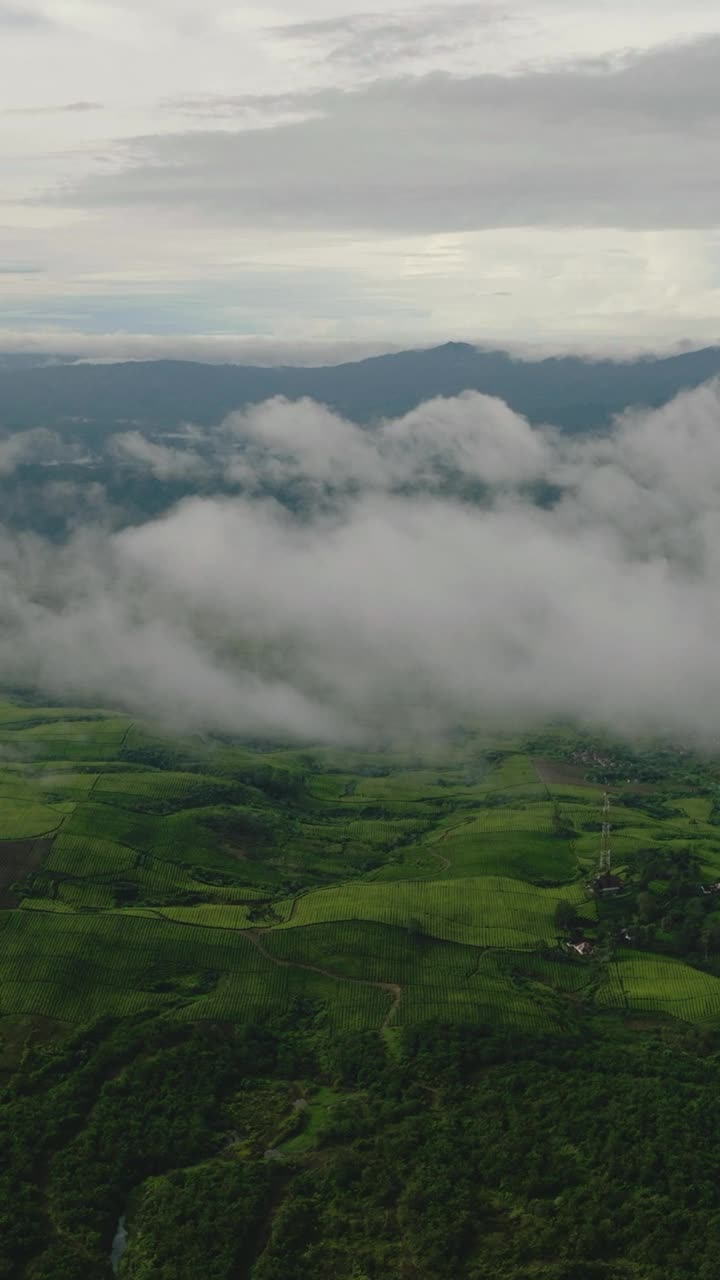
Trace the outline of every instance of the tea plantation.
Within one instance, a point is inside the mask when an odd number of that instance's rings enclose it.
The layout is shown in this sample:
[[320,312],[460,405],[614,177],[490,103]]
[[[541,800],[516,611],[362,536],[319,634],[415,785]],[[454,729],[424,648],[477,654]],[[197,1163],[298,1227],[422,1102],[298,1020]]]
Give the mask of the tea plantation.
[[[290,1009],[298,999],[314,1001],[328,1027],[389,1029],[436,1017],[560,1031],[579,1018],[640,1015],[709,1025],[720,1019],[720,900],[699,887],[720,878],[720,828],[715,817],[720,775],[718,763],[687,748],[645,743],[631,749],[564,729],[517,737],[467,730],[448,743],[353,751],[175,738],[102,709],[37,707],[9,697],[0,707],[0,1026],[25,1018],[71,1027],[102,1015],[161,1010],[188,1021],[212,1018],[240,1021]],[[612,895],[593,892],[600,847],[600,809],[606,789],[611,797],[613,868],[621,884]],[[584,958],[571,949],[579,937],[590,943]]]

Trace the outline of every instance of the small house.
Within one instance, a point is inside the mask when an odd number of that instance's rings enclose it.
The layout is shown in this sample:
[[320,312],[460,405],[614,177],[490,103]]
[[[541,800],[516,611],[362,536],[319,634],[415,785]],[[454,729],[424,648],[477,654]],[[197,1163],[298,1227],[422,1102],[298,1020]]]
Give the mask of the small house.
[[611,895],[623,890],[623,882],[620,877],[610,872],[604,872],[596,878],[593,885],[594,891],[603,895]]
[[588,939],[578,939],[567,944],[568,950],[573,952],[582,957],[587,957],[591,955],[593,951],[593,945]]

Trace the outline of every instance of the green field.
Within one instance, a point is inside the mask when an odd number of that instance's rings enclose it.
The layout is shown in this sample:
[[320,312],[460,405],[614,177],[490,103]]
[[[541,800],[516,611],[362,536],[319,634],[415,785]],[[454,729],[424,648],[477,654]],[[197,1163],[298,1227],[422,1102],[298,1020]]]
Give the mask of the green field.
[[[601,785],[581,778],[568,732],[508,740],[471,732],[459,743],[397,746],[384,752],[252,747],[247,744],[176,739],[103,710],[38,708],[10,699],[0,705],[0,902],[0,1020],[32,1015],[72,1025],[104,1015],[163,1010],[185,1020],[263,1018],[309,1000],[331,1027],[376,1028],[407,1025],[433,1017],[544,1029],[565,1027],[568,1017],[640,1012],[700,1023],[720,1022],[720,972],[714,935],[716,903],[697,899],[686,867],[679,920],[672,860],[694,859],[698,876],[720,876],[720,828],[713,822],[720,772],[712,761],[682,761],[663,781],[630,795],[626,785],[612,792],[614,862],[628,882],[616,903],[595,900],[587,884],[598,862]],[[568,903],[598,951],[592,962],[572,957],[555,914]],[[647,903],[637,905],[649,884],[659,903],[654,921]],[[632,924],[633,946],[617,944],[619,927]]]

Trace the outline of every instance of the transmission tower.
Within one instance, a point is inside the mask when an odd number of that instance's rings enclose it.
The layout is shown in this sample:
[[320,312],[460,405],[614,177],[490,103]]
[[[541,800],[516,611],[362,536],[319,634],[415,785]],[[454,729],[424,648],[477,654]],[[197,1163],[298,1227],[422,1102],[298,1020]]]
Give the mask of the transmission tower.
[[602,830],[599,865],[599,871],[601,875],[609,873],[611,869],[611,858],[610,835],[611,831],[610,816],[610,799],[609,794],[605,791],[602,812]]

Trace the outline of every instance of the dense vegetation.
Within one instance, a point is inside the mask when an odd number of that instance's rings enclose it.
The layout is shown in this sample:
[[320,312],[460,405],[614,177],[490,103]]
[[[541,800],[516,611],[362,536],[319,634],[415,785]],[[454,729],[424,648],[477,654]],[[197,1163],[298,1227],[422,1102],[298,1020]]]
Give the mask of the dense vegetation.
[[[720,1076],[720,853],[718,761],[686,744],[618,743],[560,726],[535,736],[489,734],[469,727],[442,744],[346,751],[218,740],[178,740],[100,709],[43,707],[17,694],[0,705],[0,964],[0,1280],[107,1280],[113,1269],[126,1278],[249,1280],[568,1280],[575,1276],[659,1280],[715,1276],[720,1216],[713,1103]],[[609,787],[614,886],[606,893],[598,880],[604,787]]]
[[37,1280],[109,1280],[111,1245],[120,1215],[127,1216],[129,1242],[117,1269],[126,1280],[243,1280],[458,1280],[569,1279],[576,1275],[635,1280],[715,1280],[720,1232],[720,1197],[716,1154],[720,1131],[715,1102],[720,1082],[720,1041],[670,1024],[650,1032],[612,1024],[570,1036],[507,1035],[476,1026],[425,1024],[393,1035],[393,1047],[375,1033],[334,1034],[318,1030],[317,1009],[299,1003],[289,1016],[265,1026],[185,1025],[157,1016],[101,1023],[63,1042],[32,1048],[0,1102],[4,1183],[0,1197],[0,1276]]

